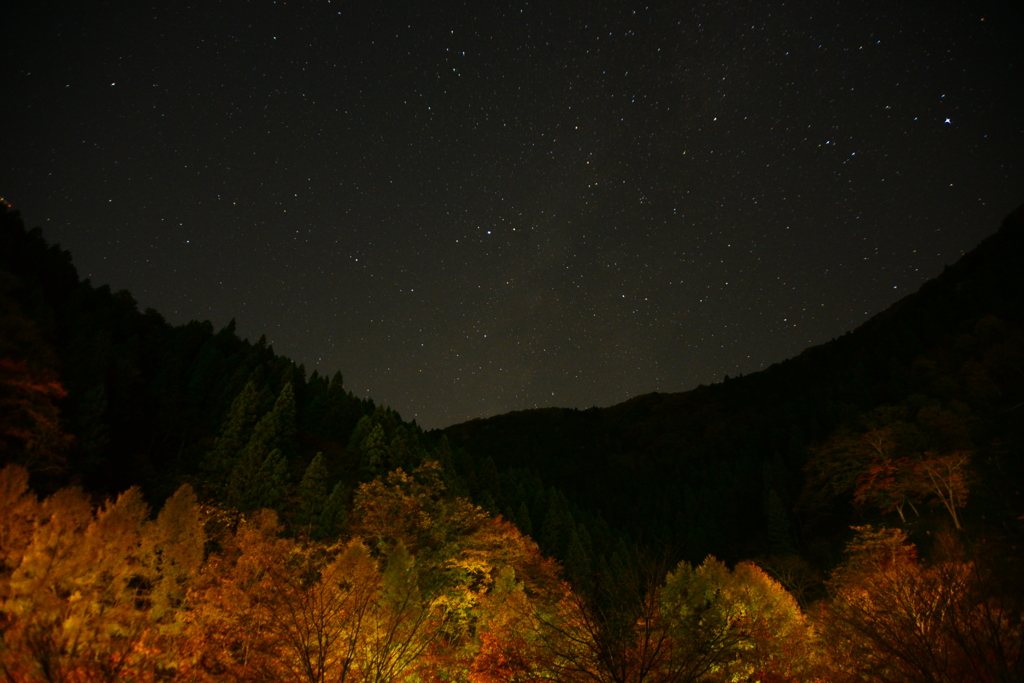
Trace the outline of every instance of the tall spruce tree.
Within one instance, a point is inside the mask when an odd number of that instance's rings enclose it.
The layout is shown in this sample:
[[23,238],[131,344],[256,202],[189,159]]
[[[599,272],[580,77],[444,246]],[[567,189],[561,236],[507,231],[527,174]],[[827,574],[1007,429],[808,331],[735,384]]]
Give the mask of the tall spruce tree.
[[349,497],[349,491],[344,482],[338,481],[335,485],[323,508],[316,525],[312,529],[311,534],[314,539],[323,540],[337,537],[347,524],[347,504]]
[[323,454],[318,452],[306,469],[298,489],[297,509],[295,519],[297,530],[312,536],[314,527],[318,526],[328,498],[329,486],[329,475]]
[[280,510],[288,494],[289,482],[288,464],[279,448],[275,448],[263,458],[259,458],[259,451],[247,449],[231,476],[227,489],[227,505],[244,513],[264,508]]
[[288,459],[285,453],[295,449],[295,400],[291,384],[287,382],[279,395],[272,410],[263,416],[256,425],[248,442],[238,455],[227,484],[227,503],[243,512],[264,507],[277,509],[286,496],[288,487]]
[[260,394],[253,381],[249,381],[234,399],[231,408],[212,449],[207,455],[204,465],[208,482],[214,491],[220,491],[237,464],[239,454],[249,441],[258,420],[258,409]]
[[296,449],[296,411],[294,391],[290,382],[284,385],[271,411],[262,417],[253,429],[252,435],[245,448],[256,452],[263,457],[276,448],[281,450],[286,457],[293,456]]
[[371,479],[380,475],[387,471],[387,448],[384,430],[379,424],[375,424],[373,428],[360,445],[361,456],[361,469],[364,475]]

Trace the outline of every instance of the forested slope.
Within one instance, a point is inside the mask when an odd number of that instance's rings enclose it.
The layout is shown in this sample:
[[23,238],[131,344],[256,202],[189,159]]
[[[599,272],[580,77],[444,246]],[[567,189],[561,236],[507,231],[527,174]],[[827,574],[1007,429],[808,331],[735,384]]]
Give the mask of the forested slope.
[[0,671],[10,681],[374,681],[721,683],[728,681],[1017,682],[1024,673],[1021,468],[1024,349],[1023,291],[1024,210],[1010,216],[999,232],[931,283],[852,333],[754,375],[681,394],[644,396],[607,409],[527,411],[427,433],[389,409],[346,392],[340,376],[311,375],[267,346],[203,322],[171,327],[156,311],[140,312],[130,294],[80,281],[69,257],[4,206],[0,212]]
[[562,490],[582,517],[603,523],[650,547],[669,548],[672,555],[696,561],[710,552],[732,559],[802,551],[827,564],[853,522],[880,519],[880,510],[852,505],[852,489],[822,496],[821,482],[804,472],[818,460],[813,454],[839,430],[866,431],[865,421],[881,406],[900,407],[903,423],[917,421],[923,409],[959,426],[932,426],[931,432],[958,428],[973,455],[975,487],[984,493],[969,499],[968,519],[1012,520],[1024,513],[1020,497],[1024,379],[1024,207],[1006,218],[1000,230],[940,275],[854,331],[760,372],[680,394],[649,394],[608,408],[531,410],[468,422],[444,430],[453,444],[466,448],[477,463],[489,457],[500,474],[491,493],[499,507],[514,513],[523,470]]

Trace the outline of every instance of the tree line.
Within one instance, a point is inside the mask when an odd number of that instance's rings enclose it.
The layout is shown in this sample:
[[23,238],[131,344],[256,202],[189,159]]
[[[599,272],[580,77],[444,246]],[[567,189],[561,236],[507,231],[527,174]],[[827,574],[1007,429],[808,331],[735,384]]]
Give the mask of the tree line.
[[983,260],[955,266],[947,280],[881,323],[762,373],[679,395],[652,395],[607,409],[530,411],[428,433],[391,410],[346,391],[341,375],[310,374],[266,345],[203,322],[171,327],[154,310],[140,312],[130,295],[80,281],[67,255],[6,209],[0,212],[0,463],[0,661],[9,680],[598,681],[1018,680],[1022,672],[1020,567],[1020,374],[1024,359],[1020,283],[1000,289],[1019,228]]

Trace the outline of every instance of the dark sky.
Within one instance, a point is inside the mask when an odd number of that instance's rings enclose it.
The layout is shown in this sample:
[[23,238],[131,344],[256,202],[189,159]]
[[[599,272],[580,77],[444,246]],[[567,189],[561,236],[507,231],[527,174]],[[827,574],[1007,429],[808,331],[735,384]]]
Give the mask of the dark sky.
[[131,293],[175,323],[208,318],[219,328],[235,317],[243,337],[268,336],[276,351],[321,372],[343,371],[347,386],[431,427],[527,407],[609,405],[649,391],[679,391],[763,368],[851,329],[916,288],[996,229],[1002,217],[1024,200],[1024,37],[1021,14],[1008,3],[853,1],[563,2],[171,2],[15,2],[4,19],[1,194],[49,238],[72,251],[81,275]]

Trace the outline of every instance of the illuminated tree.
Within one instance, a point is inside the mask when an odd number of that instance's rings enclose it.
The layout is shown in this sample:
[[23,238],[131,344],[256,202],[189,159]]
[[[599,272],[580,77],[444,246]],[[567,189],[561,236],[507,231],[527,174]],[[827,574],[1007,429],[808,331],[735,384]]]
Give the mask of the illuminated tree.
[[917,479],[913,461],[906,456],[894,457],[895,445],[889,430],[872,430],[860,438],[860,445],[867,455],[866,462],[856,480],[854,495],[854,501],[861,504],[872,503],[884,512],[896,511],[902,521],[906,523],[904,509],[908,506],[917,514],[914,501],[919,500],[923,493],[920,480]]
[[917,475],[929,492],[934,495],[951,516],[956,528],[962,529],[957,510],[966,505],[968,493],[967,470],[972,453],[963,450],[942,455],[938,455],[928,452],[915,464]]
[[[913,423],[904,418],[906,407],[888,406],[876,410],[867,419],[871,426],[860,434],[840,430],[824,445],[813,452],[808,468],[810,490],[826,496],[852,493],[855,504],[875,506],[883,512],[896,512],[905,525],[908,509],[919,515],[918,505],[928,499],[941,506],[949,513],[956,529],[962,528],[958,512],[967,502],[971,450],[966,416],[931,405],[920,409]],[[964,405],[959,412],[968,412]]]
[[1020,604],[994,588],[976,562],[960,558],[955,548],[930,566],[923,564],[902,530],[855,527],[856,536],[849,546],[847,558],[830,580],[831,599],[817,616],[833,659],[834,676],[841,680],[878,680],[910,683],[944,681],[1016,681],[1024,674],[1024,648]]
[[480,604],[479,638],[480,644],[469,668],[469,677],[472,683],[531,683],[545,679],[544,672],[550,669],[545,659],[546,651],[541,638],[542,624],[533,601],[527,596],[523,583],[516,580],[515,569],[507,566],[502,569],[489,592]]
[[204,547],[206,539],[198,503],[191,487],[187,484],[180,487],[164,504],[155,521],[145,528],[145,541],[152,556],[148,559],[159,578],[154,583],[150,598],[152,605],[152,616],[155,622],[172,621],[175,632],[179,626],[176,621],[183,606],[192,581],[201,569],[204,558]]
[[132,488],[94,514],[87,498],[77,489],[64,489],[42,502],[32,540],[6,586],[2,610],[12,622],[4,634],[3,669],[14,680],[120,681],[129,678],[144,680],[152,674],[153,659],[145,655],[143,645],[149,633],[150,622],[145,602],[140,599],[140,588],[157,578],[144,559],[143,523],[149,513],[138,490]]
[[188,653],[192,678],[211,681],[273,681],[282,679],[280,659],[283,645],[275,630],[281,621],[274,610],[281,588],[269,570],[276,567],[286,567],[294,543],[278,537],[280,527],[272,510],[262,510],[240,521],[237,529],[217,539],[221,550],[207,560],[190,596],[193,608],[188,617]]
[[24,467],[17,465],[7,465],[0,472],[0,571],[5,576],[21,563],[24,553],[32,539],[39,510],[39,502],[29,488],[29,473]]
[[672,639],[671,648],[662,667],[662,680],[694,681],[699,680],[797,680],[808,677],[815,666],[812,633],[794,599],[780,585],[752,563],[740,562],[731,572],[720,562],[710,557],[695,569],[685,562],[669,575],[660,596],[665,626]]

